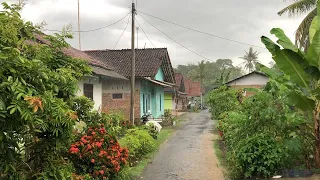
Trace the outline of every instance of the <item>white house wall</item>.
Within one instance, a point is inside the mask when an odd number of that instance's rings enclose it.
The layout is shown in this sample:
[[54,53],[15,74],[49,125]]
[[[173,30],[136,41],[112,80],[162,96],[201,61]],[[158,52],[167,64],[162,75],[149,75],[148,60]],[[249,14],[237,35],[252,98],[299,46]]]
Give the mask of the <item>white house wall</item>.
[[268,80],[268,77],[263,76],[258,74],[252,74],[250,75],[249,75],[245,77],[241,78],[230,83],[227,84],[231,86],[237,85],[239,86],[244,85],[263,85],[267,84]]
[[77,93],[78,97],[79,96],[85,95],[83,93],[83,89],[84,83],[91,84],[93,84],[93,93],[94,109],[96,110],[100,110],[102,105],[102,82],[98,79],[100,78],[89,78],[91,79],[83,80],[79,81],[78,84],[79,89]]
[[[103,93],[130,93],[131,91],[131,84],[130,86],[131,81],[129,80],[122,80],[118,79],[114,80],[113,79],[109,79],[107,80],[103,80],[103,84],[102,89]],[[136,79],[135,82],[135,89],[139,89],[140,87],[140,81]]]

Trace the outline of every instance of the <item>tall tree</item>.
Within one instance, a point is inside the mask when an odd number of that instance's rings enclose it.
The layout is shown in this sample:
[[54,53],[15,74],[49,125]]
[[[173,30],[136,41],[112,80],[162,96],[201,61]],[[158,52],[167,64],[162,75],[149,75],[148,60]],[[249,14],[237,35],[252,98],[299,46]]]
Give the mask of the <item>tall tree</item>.
[[293,3],[278,12],[278,15],[288,14],[289,16],[293,16],[303,14],[307,14],[307,15],[300,24],[296,31],[295,36],[295,44],[300,48],[305,50],[306,51],[310,43],[309,36],[309,28],[314,17],[317,15],[317,11],[316,6],[317,4],[317,0],[291,0]]
[[[178,72],[183,74],[184,76],[200,82],[200,75],[202,78],[203,76],[202,81],[203,88],[210,89],[217,86],[221,85],[221,76],[223,76],[224,81],[229,81],[227,80],[233,79],[242,75],[243,73],[241,68],[239,67],[234,67],[232,63],[232,60],[228,59],[219,59],[214,62],[207,61],[203,61],[198,64],[178,65],[174,72]],[[199,66],[201,66],[201,71],[199,67]],[[198,72],[200,71],[201,73]]]
[[260,54],[256,51],[253,51],[253,49],[254,48],[250,47],[249,52],[245,51],[246,54],[242,57],[239,57],[244,60],[245,69],[249,70],[249,72],[251,72],[255,70],[255,64],[259,62],[258,59],[258,55]]

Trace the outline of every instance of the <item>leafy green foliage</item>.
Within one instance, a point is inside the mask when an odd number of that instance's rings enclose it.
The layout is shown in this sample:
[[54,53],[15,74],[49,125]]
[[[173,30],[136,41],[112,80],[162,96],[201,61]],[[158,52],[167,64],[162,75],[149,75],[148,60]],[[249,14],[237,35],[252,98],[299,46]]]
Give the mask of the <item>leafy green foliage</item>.
[[309,38],[309,28],[311,24],[312,21],[317,14],[317,10],[316,6],[317,4],[317,0],[299,0],[295,1],[292,1],[294,2],[277,13],[280,15],[282,15],[286,13],[290,16],[298,15],[303,14],[301,13],[307,14],[297,29],[295,35],[295,39],[296,39],[295,43],[299,48],[303,49],[307,49],[310,43]]
[[210,107],[210,111],[212,115],[212,118],[216,119],[224,112],[230,111],[236,109],[239,105],[239,99],[240,101],[242,95],[236,90],[234,89],[229,89],[225,86],[222,86],[210,92],[209,95],[208,100],[207,100]]
[[[288,90],[278,83],[271,80],[263,91],[257,91],[256,94],[245,99],[237,108],[230,111],[223,112],[219,117],[218,129],[225,143],[227,151],[227,163],[229,171],[229,176],[233,179],[242,179],[246,177],[268,177],[274,174],[278,170],[283,167],[291,167],[299,163],[303,163],[310,154],[310,150],[312,146],[305,137],[311,135],[305,123],[303,115],[297,111],[293,109],[288,98]],[[304,151],[302,147],[309,150]]]
[[237,149],[236,157],[240,166],[244,172],[244,177],[269,177],[275,173],[279,168],[283,153],[282,152],[283,150],[280,144],[278,144],[274,138],[263,133],[259,134],[255,134],[247,138],[240,140],[238,146],[241,147]]
[[207,89],[211,89],[220,85],[225,82],[238,77],[242,75],[243,73],[241,68],[233,66],[232,61],[233,60],[227,59],[219,59],[214,62],[205,61],[199,62],[199,64],[198,65],[194,64],[182,65],[178,65],[176,72],[182,73],[185,77],[191,78],[193,80],[198,81],[203,83],[203,87]]
[[152,136],[151,137],[149,133],[147,130],[137,129],[132,129],[128,130],[126,135],[119,141],[121,145],[121,146],[125,147],[129,149],[129,160],[130,164],[134,164],[138,160],[139,160],[145,155],[153,151],[155,147],[156,143]]
[[[288,97],[294,106],[304,112],[307,117],[313,117],[314,137],[314,141],[315,163],[317,167],[320,167],[320,132],[319,128],[320,118],[319,116],[320,112],[320,99],[318,95],[320,72],[319,66],[320,48],[320,27],[319,23],[320,13],[320,1],[308,1],[307,4],[313,6],[318,2],[316,10],[319,16],[314,17],[318,20],[313,20],[310,32],[309,30],[310,36],[308,33],[304,34],[304,38],[308,35],[313,38],[309,47],[308,48],[307,53],[302,52],[301,50],[294,46],[281,29],[276,28],[271,30],[271,33],[276,35],[278,39],[277,44],[268,38],[263,36],[261,39],[271,54],[278,67],[283,73],[276,73],[266,67],[262,68],[262,71],[266,72],[267,75],[275,81],[285,86],[290,91]],[[302,4],[302,1],[298,2]]]
[[62,49],[68,46],[64,39],[70,37],[66,34],[50,36],[40,35],[52,44],[50,46],[37,43],[34,36],[42,33],[30,22],[24,22],[18,11],[22,9],[16,5],[10,6],[3,2],[4,10],[0,12],[0,107],[0,120],[1,124],[0,131],[0,168],[1,176],[6,179],[31,179],[31,177],[45,178],[52,174],[60,179],[57,173],[56,164],[61,164],[63,160],[62,156],[71,140],[73,124],[75,123],[74,112],[70,106],[72,99],[75,95],[77,88],[77,81],[85,75],[89,75],[91,72],[89,67],[86,62],[66,56],[62,53]]
[[127,162],[128,154],[128,150],[121,148],[116,138],[108,133],[102,124],[99,126],[90,127],[87,131],[85,135],[80,135],[75,143],[72,144],[69,150],[70,155],[73,163],[76,169],[78,174],[85,174],[89,173],[92,177],[102,179],[110,179],[115,176],[120,170]]
[[93,108],[93,102],[88,98],[84,96],[79,96],[81,97],[77,97],[73,98],[72,104],[72,108],[76,113],[79,123],[76,124],[77,130],[81,129],[86,131],[85,127],[96,126],[103,123],[108,132],[118,137],[120,137],[124,135],[127,129],[129,129],[133,127],[132,123],[129,120],[125,119],[123,114],[119,112],[114,112],[107,114],[102,112],[102,113],[97,112],[92,110]]

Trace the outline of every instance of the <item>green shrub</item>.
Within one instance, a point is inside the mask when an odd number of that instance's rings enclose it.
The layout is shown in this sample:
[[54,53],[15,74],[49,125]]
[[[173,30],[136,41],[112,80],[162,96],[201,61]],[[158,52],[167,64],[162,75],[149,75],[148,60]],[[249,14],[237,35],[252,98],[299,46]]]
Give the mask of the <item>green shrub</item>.
[[125,118],[123,114],[119,112],[113,112],[106,114],[107,113],[102,113],[102,118],[104,122],[107,122],[106,126],[109,127],[109,131],[111,131],[113,132],[119,137],[123,136],[126,132],[129,129],[133,128],[132,122]]
[[209,93],[208,102],[207,102],[210,107],[210,111],[213,119],[217,119],[220,115],[221,114],[225,112],[232,111],[236,109],[241,106],[240,105],[239,100],[241,99],[241,95],[238,91],[238,90],[233,89],[229,89],[229,88],[225,86],[222,86],[217,89],[212,91]]
[[132,129],[128,130],[126,135],[119,141],[121,145],[121,146],[125,147],[129,149],[129,162],[132,164],[139,160],[145,155],[153,151],[155,148],[156,143],[152,136],[151,137],[149,133],[147,130],[137,129]]
[[[47,167],[45,168],[43,173],[39,174],[39,176],[37,176],[37,179],[50,180],[61,180],[63,179],[68,180],[72,180],[72,177],[75,170],[72,164],[73,163],[69,163],[63,160],[61,160],[61,164],[55,163],[56,164],[51,164]],[[36,178],[36,176],[33,177]]]
[[171,126],[173,123],[174,118],[172,114],[171,110],[167,109],[164,111],[164,115],[163,118],[164,118],[161,124],[164,126]]
[[305,158],[310,156],[312,149],[312,139],[310,130],[306,124],[305,119],[301,113],[294,110],[287,101],[285,92],[278,93],[276,96],[266,91],[261,91],[250,97],[245,99],[241,104],[241,106],[234,111],[230,111],[221,113],[218,118],[219,119],[217,127],[221,136],[223,137],[226,146],[227,154],[227,163],[231,179],[242,179],[245,177],[269,177],[282,168],[291,168],[297,165],[305,162]]
[[127,164],[128,154],[128,150],[124,148],[121,148],[116,138],[108,133],[105,128],[103,124],[99,126],[89,127],[85,135],[79,134],[77,141],[72,144],[69,150],[70,157],[75,167],[78,174],[85,174],[89,173],[92,177],[102,179],[109,179],[113,177]]
[[264,177],[266,178],[272,176],[278,170],[283,154],[283,149],[276,141],[274,137],[269,136],[262,133],[263,134],[256,134],[253,136],[245,138],[239,141],[238,148],[235,149],[236,153],[236,157],[241,170],[246,178],[255,177]]

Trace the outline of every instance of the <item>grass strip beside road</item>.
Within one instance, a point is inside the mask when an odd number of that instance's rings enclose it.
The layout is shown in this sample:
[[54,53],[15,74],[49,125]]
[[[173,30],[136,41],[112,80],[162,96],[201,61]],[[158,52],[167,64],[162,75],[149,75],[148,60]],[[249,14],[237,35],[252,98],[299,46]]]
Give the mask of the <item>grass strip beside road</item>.
[[131,180],[136,178],[140,176],[146,167],[154,158],[158,152],[161,145],[163,143],[167,140],[174,131],[174,128],[170,127],[166,128],[166,127],[159,132],[158,137],[156,143],[156,147],[154,151],[148,154],[139,162],[133,167],[126,167],[121,174],[122,175],[118,177],[117,180]]

